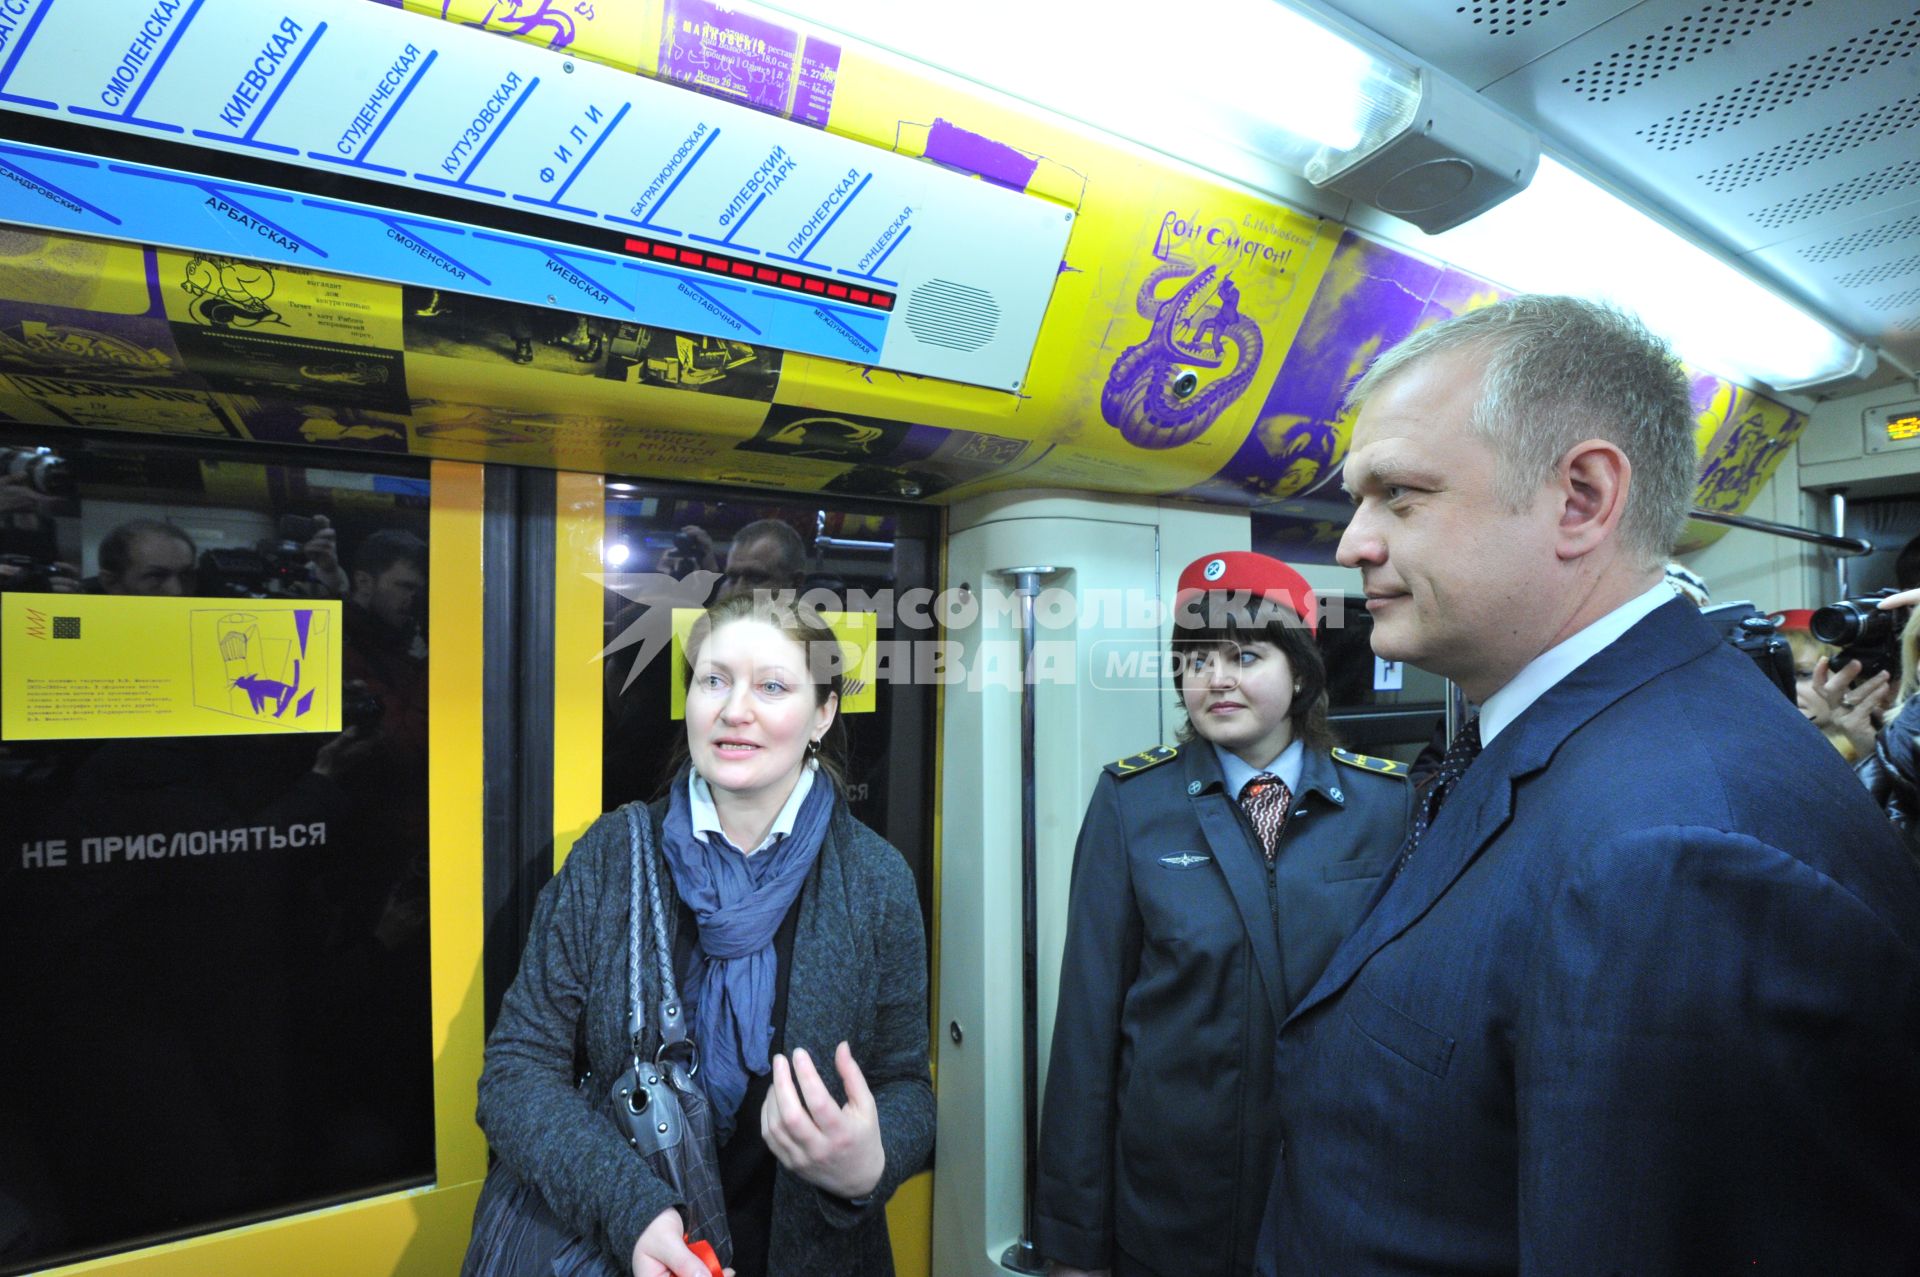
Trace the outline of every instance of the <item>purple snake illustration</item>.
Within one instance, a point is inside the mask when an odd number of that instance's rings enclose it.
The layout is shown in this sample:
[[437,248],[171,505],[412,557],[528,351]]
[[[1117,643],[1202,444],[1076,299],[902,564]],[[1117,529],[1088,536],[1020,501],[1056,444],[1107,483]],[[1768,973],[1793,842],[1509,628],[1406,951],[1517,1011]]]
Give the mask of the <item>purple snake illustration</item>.
[[[1264,348],[1259,327],[1238,310],[1239,293],[1229,277],[1221,279],[1210,304],[1203,300],[1219,269],[1209,265],[1194,275],[1192,262],[1171,258],[1150,274],[1135,297],[1138,314],[1154,321],[1146,340],[1125,350],[1114,362],[1101,396],[1102,416],[1130,443],[1145,449],[1174,448],[1199,436],[1249,388]],[[1165,280],[1192,275],[1169,300],[1156,301],[1155,291]],[[1230,368],[1210,384],[1201,384],[1200,370]],[[1190,335],[1182,341],[1180,329],[1189,325]],[[1225,347],[1233,347],[1230,363]]]
[[[441,18],[515,37],[527,37],[550,31],[549,47],[554,50],[564,49],[573,43],[576,33],[574,19],[564,10],[556,7],[553,0],[493,0],[478,22],[462,22],[452,11],[455,0],[443,0]],[[574,12],[591,21],[594,15],[592,3],[583,3],[573,5]]]

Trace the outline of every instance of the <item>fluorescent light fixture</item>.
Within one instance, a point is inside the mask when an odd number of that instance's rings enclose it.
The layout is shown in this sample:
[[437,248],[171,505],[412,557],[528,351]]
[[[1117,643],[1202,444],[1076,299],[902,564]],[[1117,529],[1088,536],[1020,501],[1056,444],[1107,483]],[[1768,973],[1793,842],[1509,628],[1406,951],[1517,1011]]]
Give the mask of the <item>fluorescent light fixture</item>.
[[1408,245],[1508,288],[1532,292],[1569,294],[1612,303],[1638,314],[1651,329],[1668,340],[1690,365],[1738,380],[1783,389],[1816,385],[1857,373],[1867,357],[1862,348],[1740,270],[1553,158],[1544,156],[1528,189],[1460,227],[1430,237],[1409,229],[1404,239]]
[[[777,0],[765,6],[1173,155],[1191,158],[1229,138],[1236,148],[1302,173],[1314,158],[1335,171],[1406,127],[1419,100],[1418,78],[1411,70],[1382,61],[1275,0],[1197,0],[1178,6],[1134,0],[971,0],[963,10],[894,0]],[[1206,32],[1204,52],[1186,53],[1201,31]]]

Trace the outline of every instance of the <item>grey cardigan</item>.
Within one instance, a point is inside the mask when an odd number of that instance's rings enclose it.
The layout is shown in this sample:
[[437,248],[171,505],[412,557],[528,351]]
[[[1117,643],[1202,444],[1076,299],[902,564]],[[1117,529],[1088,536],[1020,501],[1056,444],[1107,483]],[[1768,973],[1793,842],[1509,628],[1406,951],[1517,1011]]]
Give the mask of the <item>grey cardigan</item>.
[[[936,1125],[929,1067],[927,970],[922,919],[910,870],[894,847],[855,819],[838,797],[828,833],[800,897],[789,980],[785,1046],[806,1048],[838,1102],[846,1100],[831,1058],[839,1041],[847,1041],[876,1099],[886,1163],[881,1182],[866,1204],[857,1207],[778,1169],[771,1216],[768,1277],[880,1277],[894,1272],[883,1205],[900,1184],[927,1164]],[[479,1090],[478,1120],[498,1156],[539,1190],[560,1218],[627,1265],[638,1235],[661,1211],[677,1204],[674,1194],[623,1141],[606,1115],[599,1080],[584,1095],[573,1087],[575,1024],[585,1007],[589,1062],[596,1079],[614,1079],[626,1063],[628,887],[632,865],[625,816],[605,814],[577,842],[560,873],[542,890],[519,969],[489,1040]],[[643,962],[643,997],[650,1014],[659,999],[650,962]],[[739,1123],[750,1131],[759,1115],[742,1113]],[[668,905],[670,935],[680,910]]]

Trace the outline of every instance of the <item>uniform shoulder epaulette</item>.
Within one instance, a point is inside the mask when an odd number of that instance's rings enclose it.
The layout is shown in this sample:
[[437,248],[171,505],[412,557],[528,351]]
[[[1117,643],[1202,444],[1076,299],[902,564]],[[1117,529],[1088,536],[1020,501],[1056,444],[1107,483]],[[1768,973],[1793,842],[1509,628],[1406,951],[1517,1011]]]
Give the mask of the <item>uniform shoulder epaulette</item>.
[[1390,776],[1405,777],[1409,774],[1409,766],[1400,762],[1357,753],[1341,748],[1335,748],[1330,752],[1335,761],[1378,774]]
[[1106,764],[1104,770],[1118,777],[1125,777],[1151,768],[1171,760],[1178,755],[1178,747],[1160,745],[1128,757]]

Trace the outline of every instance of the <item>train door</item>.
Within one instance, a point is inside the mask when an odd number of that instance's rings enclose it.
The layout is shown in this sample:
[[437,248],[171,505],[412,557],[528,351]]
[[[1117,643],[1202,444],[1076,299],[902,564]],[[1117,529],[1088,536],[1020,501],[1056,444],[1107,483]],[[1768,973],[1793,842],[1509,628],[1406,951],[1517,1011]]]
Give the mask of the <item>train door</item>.
[[[463,1104],[479,1068],[479,1022],[464,1005],[479,964],[478,859],[464,847],[461,775],[477,776],[460,705],[446,695],[477,668],[477,542],[470,537],[478,467],[7,426],[0,449],[21,477],[0,524],[5,631],[0,764],[0,1013],[11,1027],[0,1107],[0,1271],[15,1272],[141,1249],[157,1271],[282,1270],[344,1261],[378,1232],[398,1265],[414,1231],[436,1232],[468,1213],[486,1155]],[[323,1222],[311,1229],[225,1232],[245,1223],[296,1215]],[[355,1233],[321,1208],[352,1201],[368,1208]]]
[[[551,859],[523,866],[526,883],[538,883],[597,815],[626,802],[660,797],[685,758],[684,733],[676,706],[671,609],[699,609],[723,588],[786,590],[824,611],[850,652],[842,710],[851,749],[846,791],[851,812],[899,849],[914,873],[931,952],[937,943],[935,742],[938,685],[913,677],[912,645],[929,637],[927,603],[939,582],[941,512],[925,507],[880,504],[830,493],[803,498],[574,473],[525,476],[554,511],[552,565]],[[932,1176],[924,1173],[898,1190],[888,1207],[897,1269],[902,1275],[927,1273]],[[489,947],[489,993],[510,974],[516,949]]]

